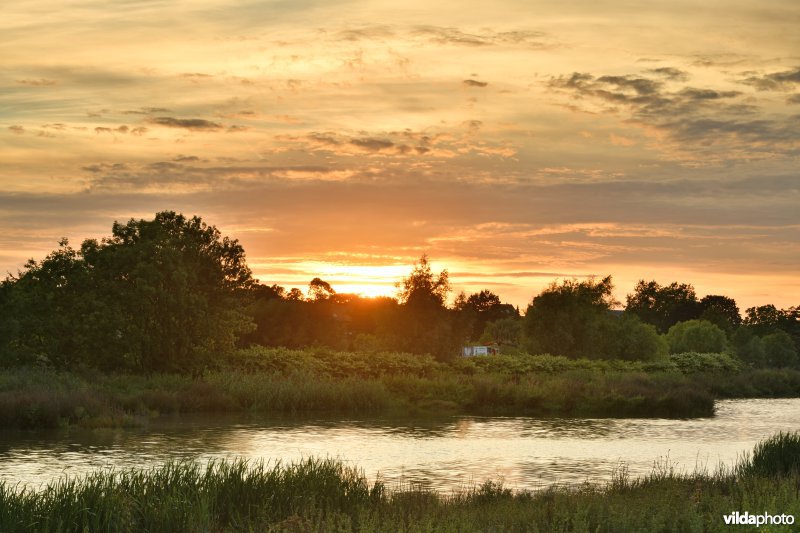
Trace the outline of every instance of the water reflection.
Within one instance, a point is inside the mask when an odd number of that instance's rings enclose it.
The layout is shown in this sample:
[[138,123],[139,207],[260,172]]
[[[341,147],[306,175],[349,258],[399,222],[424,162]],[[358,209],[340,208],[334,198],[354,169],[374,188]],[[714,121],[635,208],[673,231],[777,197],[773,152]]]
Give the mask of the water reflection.
[[0,478],[12,484],[23,483],[37,486],[65,475],[78,475],[101,469],[139,468],[156,465],[171,459],[209,460],[238,457],[256,460],[288,462],[309,456],[336,457],[363,470],[371,480],[379,476],[394,487],[416,484],[444,491],[457,490],[488,479],[502,479],[507,486],[517,489],[536,489],[556,483],[577,483],[608,480],[623,462],[633,476],[651,472],[655,461],[666,461],[680,471],[692,472],[697,467],[714,470],[720,462],[731,465],[741,453],[749,451],[757,441],[780,430],[800,430],[800,399],[782,400],[744,400],[719,402],[714,418],[684,420],[650,419],[535,419],[516,417],[454,417],[411,419],[364,419],[189,417],[159,420],[140,430],[6,432],[0,435]]

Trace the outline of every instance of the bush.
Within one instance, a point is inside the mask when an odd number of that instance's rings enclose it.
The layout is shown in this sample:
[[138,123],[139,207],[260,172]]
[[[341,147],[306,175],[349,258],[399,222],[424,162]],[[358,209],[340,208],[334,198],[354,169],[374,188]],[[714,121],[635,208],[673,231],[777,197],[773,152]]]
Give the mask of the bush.
[[705,372],[727,372],[731,373],[740,371],[742,367],[741,363],[729,355],[721,353],[711,353],[685,352],[684,353],[672,354],[669,359],[678,369],[685,374]]
[[704,320],[690,320],[676,324],[670,328],[666,336],[670,353],[694,352],[707,353],[722,353],[726,347],[726,335],[721,329],[712,323]]

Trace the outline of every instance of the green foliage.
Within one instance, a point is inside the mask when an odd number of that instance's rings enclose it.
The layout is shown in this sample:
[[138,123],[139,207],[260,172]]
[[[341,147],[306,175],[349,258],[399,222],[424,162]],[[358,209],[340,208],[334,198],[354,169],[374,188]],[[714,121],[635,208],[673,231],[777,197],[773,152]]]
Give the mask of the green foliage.
[[60,368],[84,366],[120,370],[196,372],[211,364],[213,355],[231,351],[239,335],[252,327],[239,302],[241,294],[252,282],[242,247],[196,217],[189,219],[173,212],[161,212],[151,221],[131,220],[125,225],[114,223],[111,237],[99,241],[86,240],[77,252],[63,240],[60,248],[40,262],[30,261],[18,278],[6,280],[3,291],[6,295],[0,312],[4,320],[14,316],[14,337],[5,342],[3,358],[6,364],[40,362]]
[[713,323],[719,327],[729,335],[742,324],[742,320],[739,309],[734,299],[725,296],[717,295],[707,295],[699,301],[702,312],[699,318]]
[[670,355],[669,360],[678,370],[685,374],[702,373],[700,372],[713,373],[724,373],[729,374],[738,372],[742,370],[742,364],[737,360],[725,353],[710,353],[684,352]]
[[660,333],[664,333],[671,327],[679,322],[696,319],[702,311],[700,304],[697,299],[693,286],[689,284],[679,284],[675,281],[669,285],[662,286],[655,281],[646,282],[641,279],[634,288],[634,293],[627,296],[626,312],[636,315],[644,322],[654,325]]
[[797,350],[793,341],[789,334],[782,330],[778,330],[770,334],[764,336],[762,340],[766,365],[777,368],[786,367],[797,367],[799,362]]
[[254,346],[236,352],[230,362],[233,367],[244,369],[250,372],[261,372],[278,373],[282,375],[314,374],[338,378],[357,377],[364,378],[403,374],[421,376],[431,375],[443,369],[443,365],[435,361],[431,356],[398,352],[346,352],[325,348],[298,350]]
[[760,368],[766,365],[766,356],[763,344],[762,339],[753,333],[753,329],[746,326],[742,326],[737,329],[731,337],[731,343],[734,354],[742,361],[752,367]]
[[600,350],[605,357],[613,359],[651,361],[665,358],[668,352],[668,343],[656,330],[654,326],[641,322],[636,316],[625,313],[618,319],[606,319],[603,324]]
[[721,329],[712,323],[704,320],[689,320],[684,322],[680,322],[671,327],[666,336],[670,353],[694,352],[707,353],[720,353],[725,350],[727,343],[726,335]]
[[574,358],[590,355],[597,355],[596,348],[601,342],[603,326],[610,320],[609,310],[613,302],[611,294],[613,287],[610,276],[598,281],[591,279],[586,281],[564,280],[561,285],[552,284],[533,299],[526,312],[523,329],[529,340],[531,350],[537,353],[557,353]]
[[518,318],[504,318],[487,323],[483,333],[487,335],[496,343],[514,346],[519,346],[521,342],[523,321]]

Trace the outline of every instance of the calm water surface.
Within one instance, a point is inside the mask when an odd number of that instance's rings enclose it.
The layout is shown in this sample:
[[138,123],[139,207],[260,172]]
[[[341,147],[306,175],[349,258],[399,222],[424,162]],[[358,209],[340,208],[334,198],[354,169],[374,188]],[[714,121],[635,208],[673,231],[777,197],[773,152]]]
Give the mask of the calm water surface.
[[624,463],[632,475],[650,473],[655,462],[667,462],[680,471],[691,472],[697,468],[713,470],[721,463],[730,465],[760,440],[781,430],[800,430],[800,399],[780,400],[739,400],[718,402],[715,418],[683,420],[651,419],[537,419],[517,417],[453,417],[441,419],[290,419],[248,420],[213,417],[161,420],[142,430],[63,431],[59,432],[5,432],[0,435],[0,479],[12,484],[26,484],[34,488],[66,475],[75,476],[102,469],[139,468],[158,465],[171,459],[205,460],[240,457],[255,460],[290,462],[308,456],[335,457],[362,469],[371,480],[379,475],[391,485],[417,483],[443,491],[458,490],[487,479],[502,479],[506,486],[517,489],[537,489],[554,483],[597,482],[608,480],[616,468]]

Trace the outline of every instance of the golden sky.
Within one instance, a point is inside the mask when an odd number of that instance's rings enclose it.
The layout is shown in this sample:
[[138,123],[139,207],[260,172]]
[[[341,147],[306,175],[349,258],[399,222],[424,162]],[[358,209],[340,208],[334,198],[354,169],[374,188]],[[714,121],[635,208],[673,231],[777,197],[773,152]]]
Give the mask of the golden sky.
[[724,294],[736,298],[742,308],[769,303],[783,307],[800,304],[800,4],[796,0],[598,1],[391,2],[387,1],[57,1],[5,0],[0,21],[0,268],[14,273],[28,257],[42,258],[64,235],[74,242],[109,234],[111,223],[168,209],[197,215],[244,243],[252,269],[263,283],[303,287],[319,275],[339,290],[387,294],[421,254],[428,253],[436,269],[449,268],[454,289],[473,292],[487,287],[521,308],[553,278],[612,274],[621,301],[639,278],[694,283],[699,295]]

